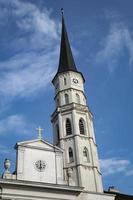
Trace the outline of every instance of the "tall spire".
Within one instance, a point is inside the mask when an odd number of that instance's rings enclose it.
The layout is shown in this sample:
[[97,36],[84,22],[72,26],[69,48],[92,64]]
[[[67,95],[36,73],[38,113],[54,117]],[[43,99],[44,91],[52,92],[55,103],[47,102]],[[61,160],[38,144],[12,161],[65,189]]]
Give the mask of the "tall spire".
[[61,11],[62,15],[62,30],[61,39],[60,54],[59,65],[57,73],[59,73],[69,71],[75,71],[77,72],[76,66],[74,60],[71,49],[70,44],[68,38],[67,32],[64,19],[64,11],[62,7]]

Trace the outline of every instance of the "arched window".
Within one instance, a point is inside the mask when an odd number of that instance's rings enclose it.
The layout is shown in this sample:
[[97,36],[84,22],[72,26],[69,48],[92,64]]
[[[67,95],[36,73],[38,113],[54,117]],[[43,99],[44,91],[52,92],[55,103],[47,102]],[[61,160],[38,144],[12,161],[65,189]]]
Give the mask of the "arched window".
[[85,123],[83,119],[81,118],[79,121],[79,130],[81,135],[85,135]]
[[88,149],[85,147],[83,150],[83,161],[86,162],[90,162]]
[[73,151],[71,147],[70,146],[69,150],[68,154],[69,152],[69,160],[70,164],[72,162],[74,162]]
[[80,97],[76,92],[76,103],[80,104]]
[[65,104],[68,104],[69,102],[69,98],[68,94],[65,94]]
[[71,135],[72,133],[71,123],[70,119],[67,119],[66,122],[66,135]]
[[67,83],[66,78],[64,78],[64,85],[68,84]]

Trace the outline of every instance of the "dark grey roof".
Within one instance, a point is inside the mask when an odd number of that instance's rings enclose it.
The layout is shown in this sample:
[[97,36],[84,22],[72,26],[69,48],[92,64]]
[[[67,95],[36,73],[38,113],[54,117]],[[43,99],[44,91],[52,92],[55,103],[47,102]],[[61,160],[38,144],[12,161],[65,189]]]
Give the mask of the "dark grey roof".
[[105,191],[105,193],[117,195],[115,196],[115,200],[133,200],[133,195],[129,195],[120,193],[111,192]]
[[131,195],[121,194],[117,193],[115,199],[116,200],[133,200],[133,196]]
[[76,68],[76,67],[72,53],[72,52],[69,41],[66,28],[63,14],[63,9],[62,11],[62,28],[61,39],[60,54],[59,65],[57,73],[60,73],[68,71],[73,71],[78,72]]
[[69,41],[66,28],[64,18],[63,9],[61,9],[62,13],[62,29],[61,38],[60,53],[59,64],[57,72],[54,77],[52,81],[52,84],[56,78],[58,74],[70,71],[73,71],[78,73],[82,76],[84,83],[85,81],[83,74],[79,71],[77,70],[74,60],[72,53],[72,52]]

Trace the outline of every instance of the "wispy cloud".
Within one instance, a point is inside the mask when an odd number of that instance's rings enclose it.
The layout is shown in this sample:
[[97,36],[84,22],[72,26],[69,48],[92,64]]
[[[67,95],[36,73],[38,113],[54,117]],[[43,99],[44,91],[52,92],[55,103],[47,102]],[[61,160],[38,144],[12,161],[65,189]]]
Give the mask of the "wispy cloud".
[[[9,99],[11,100],[15,97],[29,97],[32,95],[36,95],[41,89],[45,90],[47,85],[51,79],[54,73],[58,61],[57,56],[58,52],[59,36],[59,22],[58,22],[51,18],[51,12],[45,8],[41,9],[34,4],[33,3],[19,0],[5,1],[1,0],[0,3],[0,25],[1,35],[3,29],[3,38],[4,36],[4,31],[8,26],[8,30],[6,37],[8,37],[6,42],[3,49],[11,49],[11,51],[6,55],[4,60],[1,59],[0,64],[1,73],[0,78],[0,104]],[[3,15],[7,23],[3,25]],[[11,35],[14,37],[9,37],[8,32]],[[8,38],[10,40],[8,43]]]
[[7,118],[1,120],[0,123],[0,133],[1,135],[10,134],[10,133],[13,134],[26,134],[30,132],[28,131],[31,131],[33,127],[30,126],[28,122],[23,115],[13,115],[6,117]]
[[10,61],[0,63],[0,66],[5,66],[5,68],[10,68],[10,66],[13,66],[13,69],[3,72],[1,77],[0,80],[0,95],[5,96],[10,96],[10,98],[15,97],[24,97],[32,95],[30,94],[35,95],[41,88],[45,89],[47,85],[52,77],[54,72],[53,64],[51,59],[54,59],[56,52],[50,52],[49,55],[45,55],[45,56],[41,55],[37,55],[37,53],[30,53],[20,54],[14,57],[12,57]]
[[122,172],[124,172],[125,175],[126,171],[130,165],[130,161],[128,160],[121,159],[115,158],[109,158],[107,159],[102,159],[100,160],[102,172],[104,177],[105,176],[106,176]]
[[100,48],[96,55],[95,60],[96,63],[99,64],[103,64],[103,66],[107,66],[109,70],[110,73],[112,73],[118,65],[120,57],[121,57],[124,50],[127,50],[128,54],[128,61],[129,67],[133,62],[133,40],[132,33],[128,27],[121,22],[112,22],[109,29],[108,33],[105,37],[101,42]]

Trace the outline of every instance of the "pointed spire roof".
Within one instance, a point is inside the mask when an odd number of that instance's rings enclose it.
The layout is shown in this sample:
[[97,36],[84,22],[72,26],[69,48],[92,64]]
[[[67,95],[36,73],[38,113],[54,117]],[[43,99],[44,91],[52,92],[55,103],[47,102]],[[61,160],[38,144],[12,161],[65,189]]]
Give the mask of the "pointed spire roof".
[[69,41],[66,28],[64,18],[64,11],[62,7],[61,11],[62,15],[62,28],[61,39],[60,54],[59,65],[57,73],[59,73],[69,71],[75,71],[77,72],[76,66],[74,60],[72,53],[72,52]]
[[61,38],[60,53],[59,64],[57,72],[52,81],[52,83],[53,83],[58,74],[65,72],[71,71],[75,72],[80,73],[82,77],[84,82],[85,82],[85,80],[83,74],[77,70],[74,60],[72,53],[72,52],[69,41],[66,28],[64,18],[64,11],[62,7],[61,11],[62,15],[62,29]]

